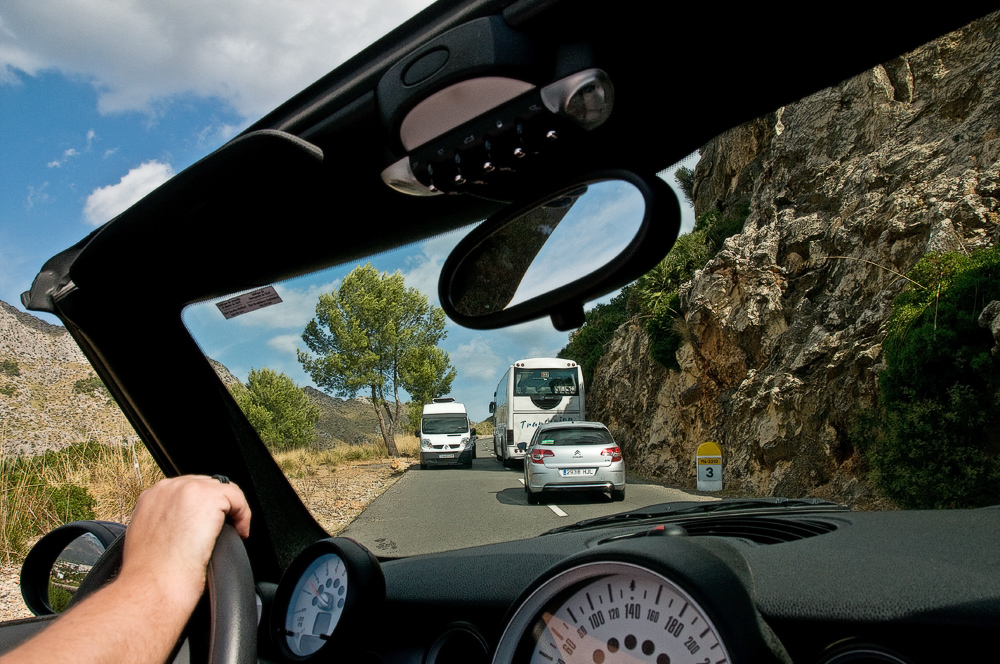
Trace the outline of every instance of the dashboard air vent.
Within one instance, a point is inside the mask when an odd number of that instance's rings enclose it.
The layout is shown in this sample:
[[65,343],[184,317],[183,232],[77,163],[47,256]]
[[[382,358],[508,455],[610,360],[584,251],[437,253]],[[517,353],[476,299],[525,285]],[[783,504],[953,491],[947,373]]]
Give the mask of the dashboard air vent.
[[790,542],[823,534],[836,530],[837,525],[831,522],[809,519],[784,519],[764,517],[716,517],[709,519],[687,519],[674,522],[684,528],[690,536],[709,536],[742,538],[761,544],[772,544]]

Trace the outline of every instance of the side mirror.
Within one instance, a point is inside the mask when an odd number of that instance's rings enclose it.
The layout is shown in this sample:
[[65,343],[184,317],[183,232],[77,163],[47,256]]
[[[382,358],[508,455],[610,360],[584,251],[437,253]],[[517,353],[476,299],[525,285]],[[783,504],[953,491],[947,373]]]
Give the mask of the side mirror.
[[645,178],[629,171],[605,171],[563,185],[544,195],[507,208],[477,227],[455,247],[443,267],[439,283],[440,304],[451,319],[472,329],[495,329],[549,315],[556,329],[563,331],[579,327],[584,321],[583,303],[607,294],[643,275],[669,252],[680,229],[680,208],[672,189],[659,178]]
[[474,439],[477,435],[476,430],[477,429],[473,428],[471,430],[471,435]]
[[111,544],[125,532],[125,526],[117,523],[98,521],[78,521],[61,526],[42,537],[32,548],[22,565],[20,580],[22,596],[28,608],[37,616],[61,613],[72,603],[87,574]]
[[489,413],[492,414],[495,412],[495,402],[490,402],[489,405]]
[[523,451],[527,449],[527,443],[517,443],[517,449]]

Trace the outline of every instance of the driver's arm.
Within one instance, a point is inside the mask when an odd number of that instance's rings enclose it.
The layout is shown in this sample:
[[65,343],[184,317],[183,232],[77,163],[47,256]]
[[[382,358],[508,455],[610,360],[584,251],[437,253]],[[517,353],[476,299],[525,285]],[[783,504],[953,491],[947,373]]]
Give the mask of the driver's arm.
[[250,511],[243,494],[237,486],[204,476],[182,476],[161,481],[140,496],[125,535],[122,570],[115,580],[74,607],[37,635],[0,659],[0,664],[53,662],[162,663],[168,658],[205,588],[207,565],[217,538],[227,516],[242,538],[249,534]]

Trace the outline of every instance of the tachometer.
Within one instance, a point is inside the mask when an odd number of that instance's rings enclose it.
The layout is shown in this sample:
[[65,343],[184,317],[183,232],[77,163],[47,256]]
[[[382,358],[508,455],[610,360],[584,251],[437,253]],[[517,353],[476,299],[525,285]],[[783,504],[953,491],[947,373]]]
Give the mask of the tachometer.
[[333,634],[344,608],[349,580],[345,563],[336,553],[326,553],[314,560],[300,577],[292,592],[290,604],[286,612],[285,627],[285,640],[290,650],[297,655],[306,656],[317,652]]
[[331,650],[339,634],[350,633],[352,624],[357,625],[372,618],[371,612],[384,598],[384,581],[377,560],[368,550],[351,540],[340,538],[320,540],[305,549],[288,568],[279,585],[275,597],[275,609],[272,616],[272,628],[278,647],[287,657],[300,660],[311,658],[326,650]]

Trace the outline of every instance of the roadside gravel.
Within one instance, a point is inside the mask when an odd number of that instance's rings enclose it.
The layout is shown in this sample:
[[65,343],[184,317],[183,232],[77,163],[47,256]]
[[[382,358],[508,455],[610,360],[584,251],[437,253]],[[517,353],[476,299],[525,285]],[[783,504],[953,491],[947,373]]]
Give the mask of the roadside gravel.
[[31,617],[31,613],[24,604],[21,597],[19,581],[20,568],[15,565],[0,566],[0,621],[5,621]]
[[[324,466],[301,478],[290,478],[291,483],[318,522],[332,535],[341,531],[373,500],[404,474],[412,462],[402,459],[346,463],[331,471]],[[19,582],[20,568],[15,565],[0,566],[0,621],[32,617],[31,613],[24,604],[21,595]]]

